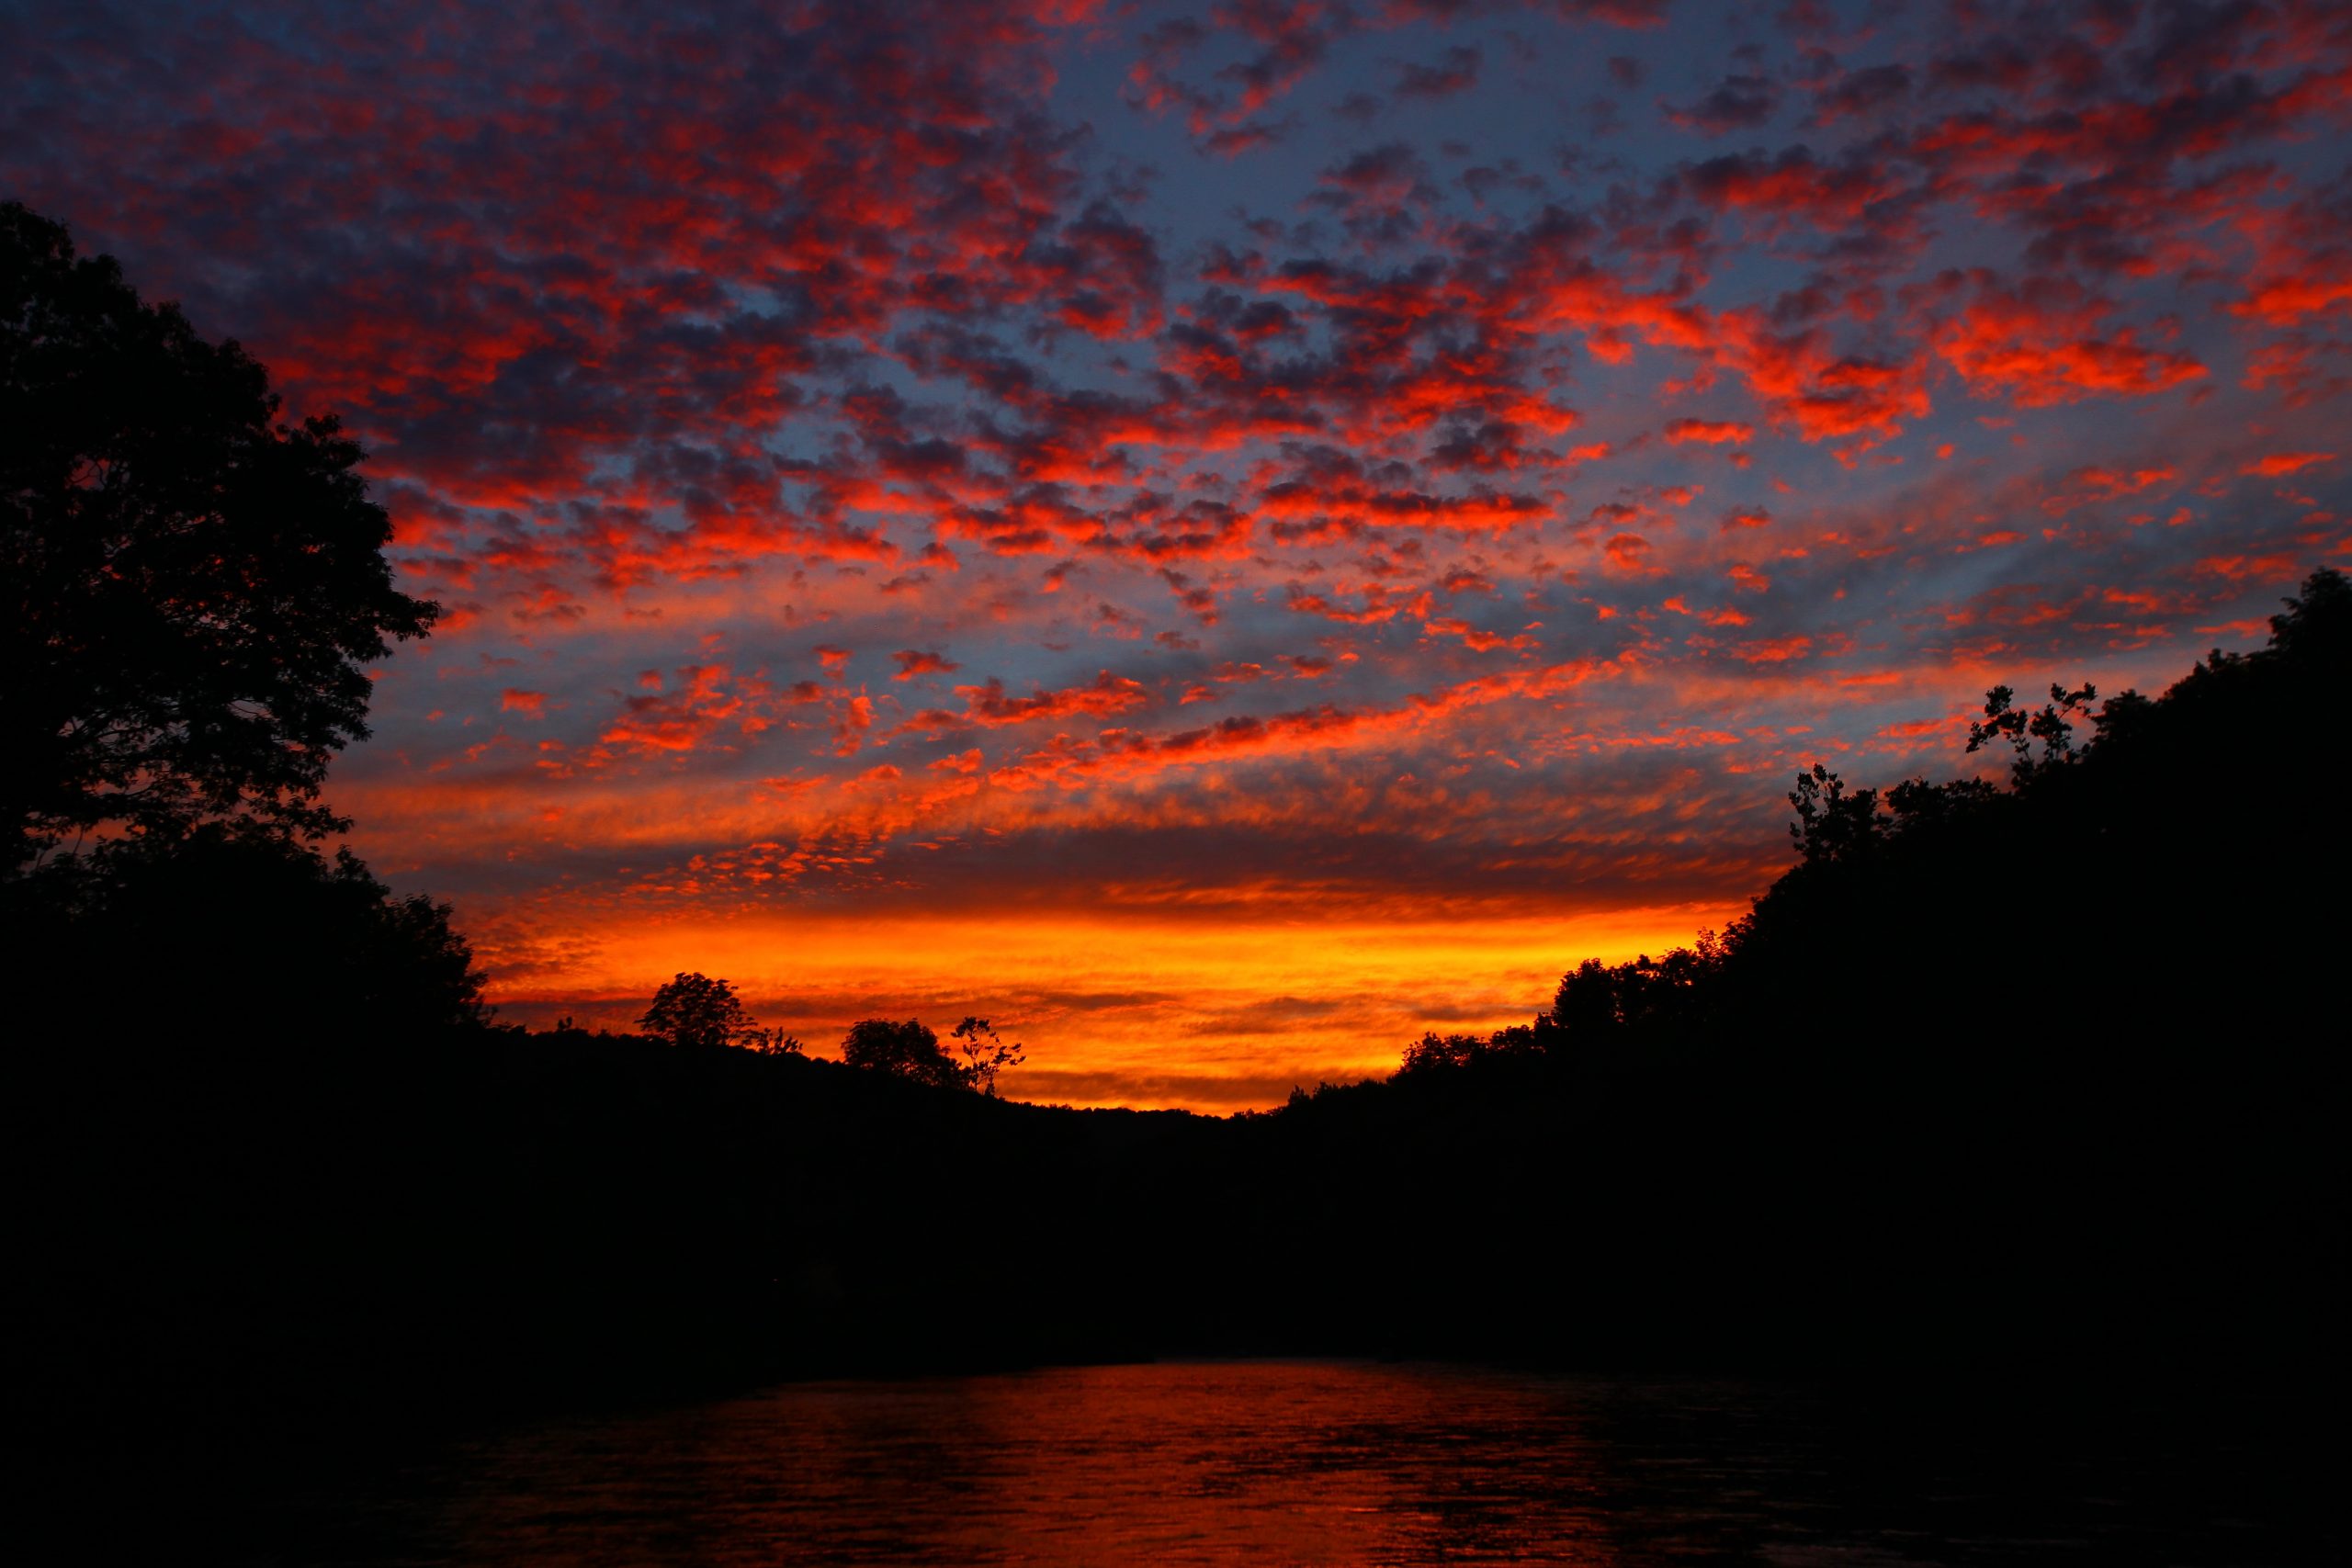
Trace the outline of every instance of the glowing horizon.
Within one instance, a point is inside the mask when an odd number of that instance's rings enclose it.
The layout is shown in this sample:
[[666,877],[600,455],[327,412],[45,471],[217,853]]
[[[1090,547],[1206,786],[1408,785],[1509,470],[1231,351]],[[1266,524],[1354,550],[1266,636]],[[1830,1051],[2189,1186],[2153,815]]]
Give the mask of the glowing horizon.
[[1965,716],[1991,683],[2159,687],[2213,646],[2246,648],[2304,572],[2351,557],[2352,10],[2311,6],[1934,5],[1412,0],[670,7],[659,21],[594,3],[544,19],[452,0],[421,6],[20,7],[0,28],[20,78],[0,140],[0,186],[268,365],[290,415],[335,409],[366,442],[405,587],[446,606],[440,630],[381,667],[370,740],[341,758],[327,792],[379,875],[453,901],[510,1019],[623,1026],[680,969],[732,978],[761,1017],[827,1053],[855,1017],[989,1015],[1030,1055],[1005,1088],[1026,1099],[1234,1109],[1388,1066],[1419,1032],[1523,1021],[1577,960],[1660,950],[1736,915],[1787,862],[1785,778],[1818,758],[1861,784],[1962,772]]
[[[1403,1045],[1425,1031],[1485,1032],[1528,1018],[1548,1003],[1563,950],[1618,960],[1688,943],[1694,922],[1719,925],[1740,910],[1677,908],[1573,919],[1507,915],[1464,925],[1436,919],[1393,923],[1163,919],[1133,915],[976,919],[969,917],[888,918],[805,929],[787,916],[684,919],[572,937],[596,948],[593,964],[552,969],[503,993],[506,1016],[542,1028],[567,1017],[582,1029],[628,1030],[646,1006],[646,990],[632,984],[603,996],[590,987],[613,976],[672,975],[690,953],[704,971],[727,975],[756,1018],[799,1035],[814,1055],[835,1056],[845,1019],[918,1016],[943,1033],[965,1014],[1022,1021],[1017,1033],[1031,1045],[1027,1065],[1006,1071],[1001,1091],[1015,1099],[1079,1105],[1144,1104],[1216,1111],[1276,1103],[1293,1089],[1392,1071]],[[916,985],[904,973],[909,952],[927,957]]]

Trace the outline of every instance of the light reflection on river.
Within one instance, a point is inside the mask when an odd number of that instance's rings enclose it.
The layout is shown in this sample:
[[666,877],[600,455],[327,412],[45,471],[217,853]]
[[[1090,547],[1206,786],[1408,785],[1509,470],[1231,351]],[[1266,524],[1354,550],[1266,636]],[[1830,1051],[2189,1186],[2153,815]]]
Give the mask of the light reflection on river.
[[2024,1460],[1993,1431],[1886,1432],[1801,1392],[1757,1385],[1547,1379],[1448,1368],[1313,1362],[1226,1362],[1059,1369],[996,1376],[788,1385],[753,1396],[650,1414],[556,1424],[474,1442],[379,1478],[369,1497],[311,1495],[288,1510],[298,1528],[265,1556],[283,1561],[541,1565],[848,1563],[1332,1564],[1594,1563],[1738,1560],[1782,1563],[2285,1562],[2303,1555],[2227,1489],[2199,1497],[2161,1465],[2016,1433]]

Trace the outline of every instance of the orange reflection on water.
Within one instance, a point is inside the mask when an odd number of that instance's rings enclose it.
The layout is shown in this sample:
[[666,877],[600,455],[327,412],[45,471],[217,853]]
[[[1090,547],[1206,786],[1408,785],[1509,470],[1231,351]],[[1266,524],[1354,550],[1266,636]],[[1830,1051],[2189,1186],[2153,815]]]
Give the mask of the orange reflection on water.
[[2223,1417],[2161,1381],[2137,1392],[1997,1378],[1964,1388],[1911,1375],[1846,1387],[1778,1380],[1547,1375],[1429,1364],[1256,1360],[1060,1368],[999,1375],[783,1385],[751,1396],[526,1425],[369,1470],[365,1481],[264,1498],[268,1549],[238,1559],[378,1568],[613,1568],[865,1563],[968,1568],[1019,1563],[1186,1568],[1307,1564],[1395,1568],[1539,1563],[1639,1568],[1693,1562],[1871,1563],[2341,1562],[2343,1542],[2309,1447],[2250,1412]]
[[1315,1363],[1238,1362],[1059,1369],[995,1377],[791,1386],[688,1413],[546,1430],[469,1457],[448,1562],[589,1568],[662,1561],[730,1566],[783,1562],[1222,1564],[1615,1563],[1584,1410],[1556,1385],[1451,1370]]

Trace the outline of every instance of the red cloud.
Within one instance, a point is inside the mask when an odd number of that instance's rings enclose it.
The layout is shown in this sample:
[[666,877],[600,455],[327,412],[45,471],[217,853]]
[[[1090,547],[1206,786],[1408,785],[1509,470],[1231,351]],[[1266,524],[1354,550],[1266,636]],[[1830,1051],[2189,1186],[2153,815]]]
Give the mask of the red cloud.
[[1636,574],[1665,569],[1649,567],[1648,559],[1652,547],[1648,540],[1638,535],[1622,532],[1604,541],[1603,551],[1611,565],[1623,572]]
[[1734,651],[1745,662],[1757,665],[1782,663],[1800,660],[1809,655],[1813,648],[1813,639],[1801,634],[1774,638],[1758,639],[1736,646]]
[[874,724],[874,705],[870,697],[862,693],[842,703],[836,710],[833,727],[834,754],[842,756],[854,755],[863,748],[865,737]]
[[1509,636],[1482,629],[1464,620],[1453,618],[1435,618],[1424,622],[1424,631],[1432,636],[1450,636],[1458,637],[1474,651],[1487,652],[1503,649],[1530,650],[1540,646],[1537,638],[1526,633]]
[[1754,426],[1743,423],[1709,421],[1683,418],[1669,422],[1665,428],[1666,439],[1674,444],[1700,443],[1709,445],[1745,444],[1754,439]]
[[681,687],[667,694],[649,694],[626,697],[623,710],[599,738],[600,750],[651,754],[692,751],[729,728],[738,739],[749,739],[774,726],[775,707],[797,699],[791,694],[779,694],[760,676],[738,676],[720,664],[683,667],[675,672]]
[[2073,402],[2091,395],[2142,396],[2160,392],[2206,376],[2206,368],[2190,355],[2141,346],[2129,328],[2101,337],[2083,331],[2109,312],[2107,305],[2071,285],[2035,283],[2013,291],[1981,280],[1977,299],[1934,330],[1934,346],[1980,397],[2006,397],[2017,407],[2035,408]]
[[1690,170],[1686,177],[1695,197],[1712,207],[1756,211],[1772,217],[1801,217],[1822,227],[1853,224],[1871,204],[1902,190],[1902,182],[1883,167],[1860,164],[1834,168],[1818,164],[1805,148],[1794,147],[1770,160],[1759,152],[1712,160]]
[[891,655],[900,667],[891,679],[901,682],[909,681],[923,674],[951,672],[960,670],[962,666],[935,651],[900,650]]
[[1001,727],[1082,716],[1112,716],[1148,705],[1154,700],[1150,690],[1138,682],[1103,671],[1091,684],[1057,691],[1038,691],[1026,697],[1007,697],[1001,681],[993,678],[982,685],[956,687],[956,694],[966,698],[969,720],[986,727]]
[[2274,477],[2295,473],[2306,468],[2334,460],[2335,455],[2329,453],[2286,453],[2267,456],[2245,465],[2241,470],[2243,474]]
[[[2042,510],[2057,516],[2082,505],[2135,494],[2177,479],[2177,471],[2167,466],[2120,471],[2098,467],[2086,467],[2067,474],[2065,483],[2071,487],[2042,500]],[[1991,535],[1985,542],[1993,542]]]

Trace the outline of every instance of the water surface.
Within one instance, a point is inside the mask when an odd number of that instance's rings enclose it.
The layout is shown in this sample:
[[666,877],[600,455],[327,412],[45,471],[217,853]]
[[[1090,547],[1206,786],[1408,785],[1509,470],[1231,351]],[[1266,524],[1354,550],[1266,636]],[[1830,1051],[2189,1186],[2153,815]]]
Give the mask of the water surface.
[[1969,1562],[2257,1563],[2326,1560],[2343,1545],[2287,1529],[2294,1487],[2228,1432],[2172,1433],[2127,1411],[2056,1417],[2029,1405],[1951,1407],[1758,1383],[1547,1378],[1434,1367],[1313,1362],[1225,1362],[1055,1369],[1010,1375],[789,1385],[752,1396],[617,1417],[564,1421],[470,1440],[352,1483],[277,1498],[258,1560],[314,1562],[548,1565],[849,1563],[1331,1564],[1762,1562],[1786,1564]]

